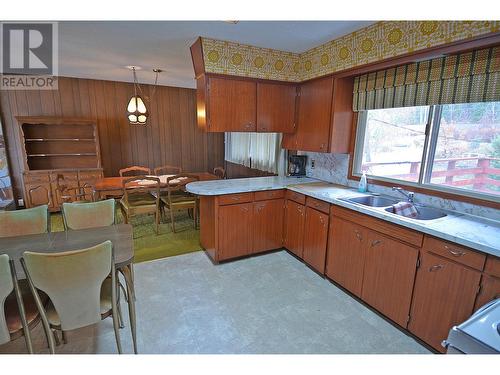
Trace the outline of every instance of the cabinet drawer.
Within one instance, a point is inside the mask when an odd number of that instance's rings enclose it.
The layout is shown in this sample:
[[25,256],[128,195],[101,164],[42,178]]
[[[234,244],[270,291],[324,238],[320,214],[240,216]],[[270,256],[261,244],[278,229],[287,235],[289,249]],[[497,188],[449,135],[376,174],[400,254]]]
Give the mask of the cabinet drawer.
[[286,198],[290,200],[294,201],[300,204],[304,205],[306,200],[306,196],[300,193],[288,190],[286,192]]
[[102,171],[79,171],[79,179],[82,180],[94,180],[99,179],[103,177]]
[[263,200],[274,199],[283,198],[285,194],[284,190],[272,190],[268,191],[262,191],[256,192],[254,193],[254,197],[255,201],[259,201]]
[[482,271],[485,263],[486,256],[482,254],[465,247],[441,240],[431,237],[425,236],[423,248],[425,250],[442,256],[449,259],[470,267]]
[[364,214],[338,206],[332,205],[332,214],[339,217],[350,221],[371,229],[395,238],[403,242],[406,242],[415,246],[420,247],[422,246],[423,238],[423,234],[400,226],[395,224],[389,223],[379,219],[373,218]]
[[78,176],[77,172],[51,172],[51,181],[56,182],[59,176],[66,181],[73,180],[73,181],[77,181],[78,180]]
[[233,194],[223,195],[218,197],[218,201],[219,205],[225,205],[241,203],[252,202],[253,200],[253,193],[236,193],[238,194]]
[[490,255],[488,255],[486,261],[484,272],[490,275],[492,275],[500,278],[500,258]]
[[309,207],[313,208],[324,213],[329,214],[330,208],[330,203],[319,200],[314,198],[308,197],[307,196],[306,202],[306,206]]
[[51,181],[48,173],[25,173],[23,177],[24,177],[24,182],[27,184],[32,183],[47,182]]

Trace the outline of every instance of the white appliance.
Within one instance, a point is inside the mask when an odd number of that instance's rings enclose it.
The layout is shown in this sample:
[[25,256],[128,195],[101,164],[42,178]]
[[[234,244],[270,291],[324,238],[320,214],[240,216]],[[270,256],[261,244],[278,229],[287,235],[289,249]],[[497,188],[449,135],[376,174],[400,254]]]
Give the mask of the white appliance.
[[450,330],[448,338],[441,343],[447,349],[447,353],[460,354],[500,354],[500,297],[485,305],[472,315],[469,319],[457,326],[455,326]]

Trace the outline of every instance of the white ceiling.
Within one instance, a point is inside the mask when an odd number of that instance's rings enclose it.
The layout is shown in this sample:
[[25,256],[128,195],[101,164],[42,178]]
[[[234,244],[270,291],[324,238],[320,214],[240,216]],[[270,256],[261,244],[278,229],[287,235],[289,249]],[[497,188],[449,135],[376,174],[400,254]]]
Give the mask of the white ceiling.
[[236,24],[220,21],[65,21],[59,23],[59,76],[121,81],[132,81],[132,73],[124,67],[128,65],[138,65],[144,68],[138,74],[139,82],[144,83],[152,83],[154,78],[152,68],[160,68],[165,71],[159,75],[159,83],[163,85],[195,88],[194,75],[189,48],[198,36],[232,41],[251,45],[300,53],[333,39],[349,33],[373,23],[369,21],[241,21]]

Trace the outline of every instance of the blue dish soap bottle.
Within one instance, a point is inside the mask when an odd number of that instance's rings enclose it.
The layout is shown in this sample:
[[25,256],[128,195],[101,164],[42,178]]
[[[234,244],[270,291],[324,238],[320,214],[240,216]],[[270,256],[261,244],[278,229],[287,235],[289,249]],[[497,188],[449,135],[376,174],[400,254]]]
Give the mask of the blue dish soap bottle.
[[364,170],[360,179],[358,187],[358,191],[363,193],[367,192],[367,180],[366,173]]

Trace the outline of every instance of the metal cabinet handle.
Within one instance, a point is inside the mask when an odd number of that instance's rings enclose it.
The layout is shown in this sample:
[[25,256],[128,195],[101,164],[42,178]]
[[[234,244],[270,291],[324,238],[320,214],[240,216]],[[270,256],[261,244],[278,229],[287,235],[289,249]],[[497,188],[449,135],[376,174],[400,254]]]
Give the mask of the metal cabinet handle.
[[232,200],[236,201],[240,199],[240,197],[231,197]]
[[358,230],[354,230],[356,236],[359,241],[362,241],[362,236]]
[[241,207],[241,210],[244,212],[248,212],[248,208],[246,207]]
[[382,243],[382,241],[380,240],[374,240],[373,242],[372,240],[371,247],[374,247]]
[[252,127],[252,123],[247,123],[249,124],[245,124],[244,126],[247,130],[248,129]]
[[439,265],[434,265],[429,268],[429,272],[432,272],[440,270],[445,267],[443,266],[445,265],[437,264]]
[[445,245],[445,249],[449,251],[453,256],[458,257],[462,256],[466,254],[466,252],[460,250],[456,250],[452,248],[448,247],[450,246]]

